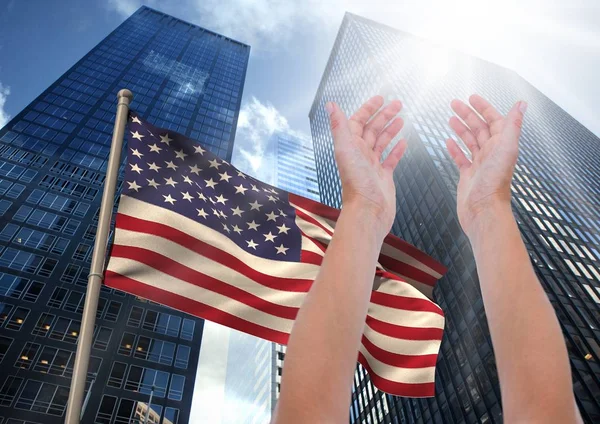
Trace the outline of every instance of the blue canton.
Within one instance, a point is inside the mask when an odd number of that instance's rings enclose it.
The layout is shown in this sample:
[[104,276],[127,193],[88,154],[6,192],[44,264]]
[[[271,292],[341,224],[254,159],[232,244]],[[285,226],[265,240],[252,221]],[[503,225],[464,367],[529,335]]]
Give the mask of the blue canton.
[[171,210],[223,234],[247,252],[262,258],[285,261],[299,261],[301,250],[301,233],[295,222],[295,211],[289,202],[287,193],[250,177],[205,149],[201,144],[182,135],[152,126],[132,111],[129,115],[127,157],[123,194],[154,205]]

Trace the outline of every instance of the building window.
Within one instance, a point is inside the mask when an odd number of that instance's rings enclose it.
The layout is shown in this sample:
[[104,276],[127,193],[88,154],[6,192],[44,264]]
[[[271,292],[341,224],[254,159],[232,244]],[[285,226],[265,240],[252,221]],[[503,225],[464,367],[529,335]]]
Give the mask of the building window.
[[179,409],[168,407],[165,410],[164,418],[163,420],[163,424],[177,424],[179,415]]
[[14,399],[22,384],[24,379],[19,377],[13,376],[8,376],[4,383],[0,389],[0,406],[10,407]]
[[137,344],[134,353],[134,357],[168,365],[171,365],[173,360],[175,349],[175,344],[170,342],[153,339],[143,336],[139,336]]
[[182,339],[191,341],[193,338],[195,326],[195,322],[194,321],[190,319],[184,318],[180,336]]
[[188,346],[182,345],[178,345],[177,352],[175,360],[175,367],[185,369],[187,369],[189,361],[189,359],[191,348]]
[[56,308],[61,308],[63,304],[67,297],[68,291],[68,290],[60,287],[56,287],[47,303],[48,306]]
[[165,334],[175,337],[179,336],[179,332],[182,318],[165,313],[148,310],[144,319],[143,328],[149,330],[154,331],[160,334]]
[[127,325],[134,327],[139,327],[143,314],[144,309],[140,307],[134,306],[130,312],[128,320]]
[[84,298],[84,294],[80,292],[75,291],[71,291],[64,305],[63,309],[67,311],[72,312],[82,313],[83,311]]
[[110,301],[109,305],[104,318],[109,321],[116,322],[122,305],[120,302],[112,301]]
[[151,368],[147,368],[131,365],[129,371],[125,385],[125,389],[149,395],[153,385],[154,387],[154,396],[164,398],[166,394],[167,387],[169,376],[169,372],[159,371]]
[[118,353],[123,355],[130,356],[133,349],[133,345],[135,341],[135,335],[131,333],[124,333],[121,340],[118,351]]
[[5,356],[13,341],[13,339],[8,337],[0,336],[0,363],[1,363]]
[[76,343],[79,334],[80,328],[80,321],[75,320],[71,320],[63,317],[59,317],[50,334],[49,338],[57,340],[64,341],[71,343]]
[[73,283],[77,278],[80,268],[80,267],[74,264],[70,263],[69,263],[65,269],[60,279],[62,282],[69,283]]
[[16,307],[12,315],[7,323],[6,322],[5,328],[10,330],[19,331],[21,328],[30,312],[30,310],[22,307]]
[[51,314],[46,313],[42,313],[35,326],[31,334],[35,336],[40,336],[45,337],[48,333],[56,316]]
[[96,416],[95,423],[102,424],[111,424],[112,415],[114,411],[117,401],[117,397],[104,395],[102,399],[101,403]]
[[33,281],[27,289],[24,294],[22,298],[24,300],[30,302],[35,302],[37,301],[39,296],[45,285],[45,284],[35,281]]
[[17,359],[14,365],[17,368],[30,369],[33,362],[39,350],[40,345],[35,343],[27,342],[24,346],[17,358]]
[[127,364],[119,362],[114,362],[108,381],[107,385],[112,387],[121,388],[122,384],[124,380],[127,367]]
[[[127,424],[135,422],[143,422],[144,418],[145,418],[148,405],[144,402],[140,402],[127,399],[121,399],[115,418],[115,424]],[[154,404],[150,404],[149,423],[159,423],[162,410],[162,406]]]
[[102,350],[106,350],[111,338],[112,333],[112,329],[104,327],[100,327],[96,335],[93,346],[94,348]]
[[68,387],[60,386],[48,383],[44,383],[34,380],[28,380],[15,405],[15,408],[28,410],[45,413],[52,415],[62,416],[64,413],[69,391]]
[[0,328],[7,321],[14,307],[13,305],[1,302],[0,303]]
[[169,388],[168,397],[169,399],[174,400],[181,401],[183,396],[183,392],[185,381],[185,377],[181,375],[173,374],[171,378],[171,383]]

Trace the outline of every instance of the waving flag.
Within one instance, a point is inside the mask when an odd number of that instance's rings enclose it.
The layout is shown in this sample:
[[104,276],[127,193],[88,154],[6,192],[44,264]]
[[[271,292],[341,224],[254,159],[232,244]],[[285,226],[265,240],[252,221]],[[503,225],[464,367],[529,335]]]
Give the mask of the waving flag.
[[[129,122],[126,172],[116,220],[115,236],[105,277],[106,285],[280,344],[286,344],[297,312],[318,272],[327,245],[331,239],[339,211],[310,200],[283,191],[254,179],[212,154],[197,142],[167,130],[156,128],[131,112]],[[391,235],[386,238],[380,255],[358,360],[368,371],[375,386],[381,390],[398,396],[425,397],[434,395],[434,373],[444,325],[442,310],[429,299],[433,286],[445,271],[444,267],[414,247]]]

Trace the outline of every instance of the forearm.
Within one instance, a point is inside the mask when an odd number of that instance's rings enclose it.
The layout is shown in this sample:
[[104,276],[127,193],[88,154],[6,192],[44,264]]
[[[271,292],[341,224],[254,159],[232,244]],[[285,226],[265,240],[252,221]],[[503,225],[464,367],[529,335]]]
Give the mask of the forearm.
[[504,414],[507,423],[518,422],[570,423],[575,421],[575,406],[572,390],[571,374],[565,342],[555,313],[531,265],[528,254],[511,211],[510,204],[489,209],[481,215],[468,235],[471,241],[477,265],[483,298],[493,343],[502,391]]
[[343,210],[337,222],[335,232],[327,251],[319,273],[298,314],[288,344],[281,393],[274,423],[345,422],[348,418],[352,381],[372,287],[376,263],[385,232],[379,229],[368,210],[348,204]]

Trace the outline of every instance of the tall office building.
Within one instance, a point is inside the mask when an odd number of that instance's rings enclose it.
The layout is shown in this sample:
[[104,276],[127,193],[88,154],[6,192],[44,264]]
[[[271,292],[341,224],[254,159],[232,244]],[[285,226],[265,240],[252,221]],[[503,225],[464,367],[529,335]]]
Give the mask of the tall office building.
[[361,368],[356,374],[351,413],[351,422],[386,423],[499,423],[502,418],[497,372],[472,252],[457,220],[455,195],[458,174],[443,144],[452,133],[446,122],[452,113],[448,105],[453,98],[466,99],[470,93],[481,93],[505,114],[516,100],[523,99],[529,103],[521,139],[521,151],[512,188],[514,198],[513,209],[537,274],[557,313],[567,343],[577,403],[586,422],[600,422],[600,221],[600,140],[516,73],[488,62],[446,49],[405,33],[347,13],[343,21],[309,115],[322,201],[332,206],[340,207],[341,193],[325,105],[330,100],[338,102],[346,113],[353,113],[367,98],[378,93],[403,100],[406,126],[402,133],[409,140],[409,148],[394,175],[397,192],[397,215],[392,231],[449,266],[448,274],[438,283],[434,295],[446,314],[447,324],[437,366],[435,398],[426,399],[395,398],[376,391]]
[[[200,140],[223,159],[230,160],[250,47],[241,43],[143,6],[111,33],[5,126],[0,134],[0,423],[62,423],[70,384],[91,255],[116,108],[116,92],[127,87],[134,93],[133,110],[158,125]],[[154,387],[149,423],[188,423],[202,331],[202,321],[165,307],[103,287],[98,309],[86,394],[95,375],[82,423],[137,423],[146,413],[149,396]]]

